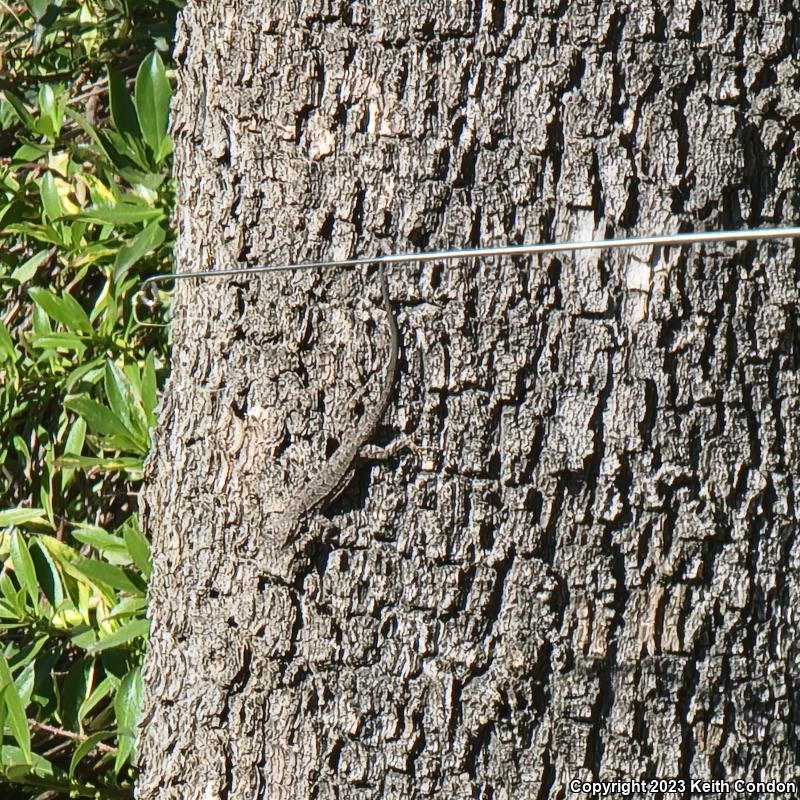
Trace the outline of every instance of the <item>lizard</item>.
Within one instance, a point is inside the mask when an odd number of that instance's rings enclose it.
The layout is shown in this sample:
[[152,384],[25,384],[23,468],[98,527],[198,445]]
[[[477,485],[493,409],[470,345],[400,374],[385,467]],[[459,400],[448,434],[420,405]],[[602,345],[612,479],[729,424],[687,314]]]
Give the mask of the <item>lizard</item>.
[[[279,532],[282,536],[281,547],[285,550],[299,532],[303,521],[322,510],[325,506],[339,496],[349,483],[356,462],[361,454],[368,449],[372,458],[377,455],[368,445],[384,416],[392,397],[400,349],[400,342],[397,322],[390,298],[383,264],[379,268],[383,306],[387,317],[389,329],[389,358],[381,389],[374,405],[367,409],[352,429],[344,435],[338,448],[309,483],[292,502],[282,518]],[[298,543],[295,551],[300,553],[307,543],[307,539]],[[397,448],[389,447],[384,453],[389,454]]]

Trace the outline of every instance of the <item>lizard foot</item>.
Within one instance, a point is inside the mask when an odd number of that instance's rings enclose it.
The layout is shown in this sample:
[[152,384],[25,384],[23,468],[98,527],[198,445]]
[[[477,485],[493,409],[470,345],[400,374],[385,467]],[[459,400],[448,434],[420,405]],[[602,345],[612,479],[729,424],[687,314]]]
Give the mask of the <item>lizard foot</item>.
[[408,451],[418,454],[421,449],[411,438],[405,435],[402,435],[395,438],[390,444],[385,447],[369,444],[363,445],[359,452],[359,459],[366,461],[386,461],[396,457],[397,454],[403,451]]

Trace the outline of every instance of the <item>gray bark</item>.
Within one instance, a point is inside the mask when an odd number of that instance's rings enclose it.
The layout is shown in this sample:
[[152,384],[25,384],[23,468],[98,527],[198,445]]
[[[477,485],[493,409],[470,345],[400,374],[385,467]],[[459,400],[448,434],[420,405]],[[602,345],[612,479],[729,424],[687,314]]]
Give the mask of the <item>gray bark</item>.
[[[387,341],[376,277],[370,270],[283,274],[179,286],[174,307],[172,372],[150,469],[145,515],[154,545],[146,720],[141,739],[139,798],[570,798],[573,778],[765,779],[798,777],[798,601],[799,379],[798,270],[793,243],[776,242],[403,267],[388,275],[404,345],[395,397],[377,443],[408,433],[422,449],[358,471],[347,491],[324,512],[332,525],[294,576],[273,535],[282,509],[313,476],[380,385]],[[794,2],[449,2],[210,2],[185,10],[177,50],[181,70],[173,123],[180,188],[178,265],[190,269],[450,247],[777,224],[797,217],[800,15]]]

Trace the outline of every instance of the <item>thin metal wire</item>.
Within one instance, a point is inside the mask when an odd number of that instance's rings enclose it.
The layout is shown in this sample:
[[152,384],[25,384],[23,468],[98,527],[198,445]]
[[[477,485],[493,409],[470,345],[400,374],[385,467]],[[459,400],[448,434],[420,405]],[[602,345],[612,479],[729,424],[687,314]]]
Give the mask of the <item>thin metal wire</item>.
[[[378,263],[395,264],[504,256],[514,256],[557,252],[651,246],[657,247],[682,246],[714,242],[743,241],[769,239],[800,238],[800,227],[782,227],[777,228],[743,229],[727,231],[668,234],[612,239],[558,242],[478,248],[458,250],[454,249],[428,252],[408,253],[396,253],[380,256],[349,259],[253,266],[220,270],[194,271],[156,275],[146,278],[142,283],[137,296],[145,292],[149,286],[159,282],[196,278],[208,279],[300,269],[350,268]],[[134,301],[134,316],[141,325],[153,325],[139,320]]]

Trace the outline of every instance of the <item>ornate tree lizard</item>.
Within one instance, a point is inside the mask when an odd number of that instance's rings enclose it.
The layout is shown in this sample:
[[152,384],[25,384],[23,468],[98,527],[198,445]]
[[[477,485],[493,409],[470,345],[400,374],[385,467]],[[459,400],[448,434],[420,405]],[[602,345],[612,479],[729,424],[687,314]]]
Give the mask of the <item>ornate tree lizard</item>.
[[[284,550],[301,531],[303,522],[321,510],[341,493],[350,481],[352,471],[359,456],[371,458],[388,457],[400,447],[410,444],[403,437],[386,449],[367,447],[386,411],[392,397],[399,354],[399,334],[396,320],[390,299],[383,264],[379,270],[384,309],[386,313],[390,332],[389,359],[382,388],[374,405],[366,410],[355,426],[343,436],[340,445],[317,474],[292,502],[282,518],[279,528],[281,546]],[[313,533],[309,532],[296,543],[295,552],[301,552],[313,537]]]

